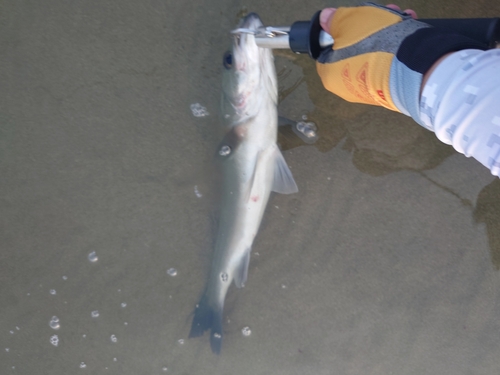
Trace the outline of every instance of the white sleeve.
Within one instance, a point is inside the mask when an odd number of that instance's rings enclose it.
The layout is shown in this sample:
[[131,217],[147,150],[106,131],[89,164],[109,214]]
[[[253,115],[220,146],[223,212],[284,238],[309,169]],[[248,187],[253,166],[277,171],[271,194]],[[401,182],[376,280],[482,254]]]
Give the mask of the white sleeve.
[[429,130],[434,131],[437,137],[443,142],[451,145],[459,152],[473,157],[489,169],[493,175],[500,176],[500,48],[486,51],[474,50],[465,50],[454,53],[444,59],[430,76],[423,90],[420,101],[420,120]]

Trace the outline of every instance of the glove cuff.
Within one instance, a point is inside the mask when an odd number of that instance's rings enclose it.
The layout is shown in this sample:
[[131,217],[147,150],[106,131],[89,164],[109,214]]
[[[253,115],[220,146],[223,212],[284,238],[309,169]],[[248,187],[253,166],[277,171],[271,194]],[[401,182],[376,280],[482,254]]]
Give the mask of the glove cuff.
[[420,29],[405,38],[401,44],[396,55],[399,60],[411,69],[424,75],[436,61],[445,54],[465,49],[476,49],[485,50],[489,47],[482,43],[448,30],[439,28],[432,27]]

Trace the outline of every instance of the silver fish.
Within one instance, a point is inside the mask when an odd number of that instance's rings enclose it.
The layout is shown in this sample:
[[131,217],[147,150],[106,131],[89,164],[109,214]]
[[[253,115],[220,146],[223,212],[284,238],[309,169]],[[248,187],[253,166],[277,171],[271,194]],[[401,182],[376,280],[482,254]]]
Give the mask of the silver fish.
[[271,191],[287,194],[297,192],[298,188],[286,163],[277,145],[277,79],[272,50],[257,47],[253,31],[264,25],[257,14],[251,13],[240,22],[239,28],[246,31],[235,33],[231,51],[224,55],[224,63],[225,71],[223,77],[222,115],[225,119],[227,132],[217,152],[222,165],[223,179],[222,204],[211,272],[203,295],[195,310],[189,337],[201,336],[206,330],[210,330],[210,344],[213,353],[220,353],[223,333],[222,327],[223,305],[229,287],[233,280],[238,288],[244,286],[247,278],[251,247],[260,225]]

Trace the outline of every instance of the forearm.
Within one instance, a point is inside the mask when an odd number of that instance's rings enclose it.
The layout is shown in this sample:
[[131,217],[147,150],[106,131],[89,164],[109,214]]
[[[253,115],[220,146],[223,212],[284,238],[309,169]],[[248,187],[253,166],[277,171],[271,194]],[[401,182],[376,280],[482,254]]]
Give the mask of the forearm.
[[457,151],[474,158],[490,169],[492,174],[500,176],[500,49],[487,51],[473,50],[464,50],[443,56],[427,73],[423,81],[420,103],[420,122],[430,130],[435,132],[437,137],[443,142],[452,145]]
[[430,76],[436,69],[446,57],[450,56],[453,52],[446,54],[437,60],[431,67],[423,76],[422,81],[420,92],[421,95],[426,83]]

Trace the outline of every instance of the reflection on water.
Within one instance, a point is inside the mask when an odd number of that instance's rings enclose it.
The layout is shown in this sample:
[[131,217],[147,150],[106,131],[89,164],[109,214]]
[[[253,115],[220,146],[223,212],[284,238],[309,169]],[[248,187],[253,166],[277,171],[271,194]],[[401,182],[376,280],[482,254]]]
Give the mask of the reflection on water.
[[[211,353],[207,340],[187,340],[193,310],[205,282],[212,255],[214,196],[212,163],[218,142],[221,57],[229,42],[227,33],[244,13],[255,10],[268,24],[283,25],[308,17],[325,4],[317,1],[288,4],[257,0],[244,9],[239,2],[56,2],[49,5],[6,3],[0,19],[0,78],[4,89],[0,91],[0,299],[0,374],[39,374],[107,373],[112,374],[332,374],[489,374],[498,373],[500,270],[500,182],[475,161],[459,155],[409,118],[382,109],[347,103],[325,92],[309,58],[282,51],[275,52],[280,79],[280,114],[294,121],[312,122],[317,125],[319,140],[308,146],[288,127],[280,128],[279,141],[300,190],[292,196],[272,196],[252,252],[248,282],[243,290],[229,290],[224,318],[225,350],[219,358]],[[500,3],[485,0],[467,3],[452,1],[418,3],[418,12],[425,17],[490,17],[500,14]]]
[[486,225],[492,262],[498,271],[500,268],[500,181],[496,179],[488,185],[479,193],[474,211],[474,219],[479,223],[483,223]]
[[[306,117],[318,125],[320,137],[315,146],[320,152],[327,152],[336,146],[340,141],[344,141],[344,148],[353,154],[353,162],[359,170],[372,175],[377,176],[401,170],[415,170],[419,171],[434,168],[455,152],[451,147],[443,144],[430,132],[415,123],[412,119],[397,113],[392,113],[384,109],[363,105],[347,103],[326,92],[315,72],[315,67],[307,56],[297,56],[292,53],[280,51],[277,60],[278,66],[283,65],[288,66],[287,74],[282,74],[282,82],[286,83],[291,75],[291,66],[295,66],[295,74],[302,77],[298,80],[290,82],[288,87],[280,87],[280,97],[283,101],[304,81],[307,86],[307,93],[314,105],[313,110]],[[285,150],[303,146],[303,143],[293,137],[290,129],[280,129],[280,143]]]

